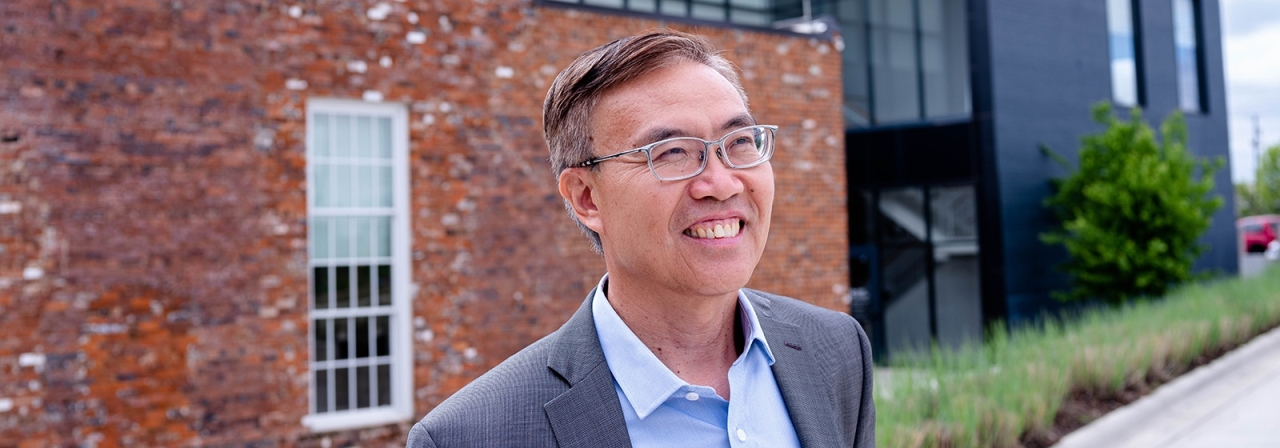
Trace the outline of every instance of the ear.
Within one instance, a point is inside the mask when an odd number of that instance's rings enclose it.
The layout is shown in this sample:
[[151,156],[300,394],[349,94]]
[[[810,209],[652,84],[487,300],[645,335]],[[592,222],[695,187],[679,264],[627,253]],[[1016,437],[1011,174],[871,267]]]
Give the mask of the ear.
[[594,199],[594,177],[588,169],[567,169],[561,172],[558,181],[559,194],[564,198],[571,207],[574,215],[582,224],[598,233],[602,233],[603,227],[599,211]]

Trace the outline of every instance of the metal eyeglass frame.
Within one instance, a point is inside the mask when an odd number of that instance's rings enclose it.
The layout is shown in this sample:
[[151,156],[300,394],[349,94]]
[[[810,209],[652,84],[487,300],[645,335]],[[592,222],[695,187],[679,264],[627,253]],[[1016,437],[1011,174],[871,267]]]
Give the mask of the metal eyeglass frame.
[[[695,137],[678,137],[661,140],[641,147],[605,156],[589,159],[574,166],[577,167],[590,167],[605,161],[638,152],[644,152],[650,172],[660,181],[673,181],[682,180],[694,177],[705,171],[708,159],[707,154],[713,144],[720,149],[716,151],[717,157],[725,163],[730,169],[745,169],[755,167],[771,160],[776,148],[776,133],[779,127],[774,125],[753,125],[736,129],[727,133],[719,139],[710,141]],[[702,163],[698,169],[687,175],[679,177],[667,178],[658,175],[654,168],[650,150],[658,146],[675,140],[696,141],[703,143],[704,148],[700,156]],[[738,132],[752,128],[760,128],[770,133],[769,145],[766,156],[755,162],[745,165],[734,165],[722,150],[726,139]]]

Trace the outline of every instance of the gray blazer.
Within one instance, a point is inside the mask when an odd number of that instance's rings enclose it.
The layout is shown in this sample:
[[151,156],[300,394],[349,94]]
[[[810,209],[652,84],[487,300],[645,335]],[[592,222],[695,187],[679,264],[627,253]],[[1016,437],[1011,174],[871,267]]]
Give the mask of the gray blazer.
[[[412,427],[406,447],[630,447],[630,441],[614,382],[599,342],[590,305],[594,290],[576,313],[560,329],[525,348],[455,393]],[[872,367],[869,341],[861,327],[850,316],[782,296],[743,289],[754,308],[776,361],[772,369],[800,441],[803,447],[874,447],[875,412],[872,394]]]

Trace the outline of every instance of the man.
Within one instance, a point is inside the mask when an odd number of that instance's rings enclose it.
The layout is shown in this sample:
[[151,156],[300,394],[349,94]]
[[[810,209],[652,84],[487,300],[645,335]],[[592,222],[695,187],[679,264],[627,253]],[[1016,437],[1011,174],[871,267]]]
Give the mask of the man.
[[772,294],[743,289],[762,255],[769,230],[775,183],[771,165],[776,127],[756,124],[733,66],[701,38],[665,29],[622,39],[584,53],[557,77],[544,102],[544,127],[559,188],[571,214],[604,258],[608,272],[565,326],[516,354],[453,395],[411,429],[409,447],[601,447],[652,446],[867,447],[875,445],[870,347],[864,332],[850,316]]

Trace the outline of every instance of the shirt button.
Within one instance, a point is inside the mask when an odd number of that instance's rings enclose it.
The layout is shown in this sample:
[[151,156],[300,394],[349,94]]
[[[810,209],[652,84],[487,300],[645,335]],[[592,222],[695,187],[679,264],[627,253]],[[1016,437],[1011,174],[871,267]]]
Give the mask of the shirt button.
[[744,442],[747,440],[747,436],[744,430],[740,428],[736,431],[737,438],[740,442]]
[[696,401],[699,399],[699,395],[695,392],[688,392],[685,396],[686,399],[690,401]]

